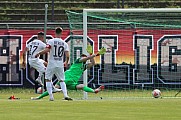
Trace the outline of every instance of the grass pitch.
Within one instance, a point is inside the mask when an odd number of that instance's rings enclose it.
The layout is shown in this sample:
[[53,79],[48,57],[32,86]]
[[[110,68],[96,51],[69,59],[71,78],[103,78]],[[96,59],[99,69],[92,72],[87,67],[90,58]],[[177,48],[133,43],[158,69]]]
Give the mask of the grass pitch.
[[[144,97],[134,98],[129,97],[117,99],[104,99],[104,95],[111,94],[103,91],[99,94],[93,95],[95,99],[91,99],[87,100],[76,99],[73,101],[66,101],[62,100],[62,93],[58,93],[54,94],[55,101],[48,101],[48,97],[40,100],[34,101],[30,100],[30,97],[34,97],[39,94],[35,94],[33,90],[9,89],[2,89],[0,92],[0,120],[41,120],[39,119],[47,120],[180,120],[181,116],[180,112],[181,112],[181,97],[172,98],[164,97],[161,99],[155,99],[150,97],[142,98]],[[19,97],[21,100],[7,100],[11,95],[15,95],[15,97]],[[70,93],[73,95],[76,93]],[[99,97],[102,96],[102,99]]]

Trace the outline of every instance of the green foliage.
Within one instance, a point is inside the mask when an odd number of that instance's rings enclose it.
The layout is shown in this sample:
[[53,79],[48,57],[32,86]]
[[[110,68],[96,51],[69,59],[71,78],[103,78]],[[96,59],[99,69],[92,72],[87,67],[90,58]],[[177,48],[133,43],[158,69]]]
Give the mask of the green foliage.
[[2,16],[0,16],[0,20],[5,20],[6,21],[11,20],[11,18]]
[[[47,3],[49,6],[49,11],[51,11],[51,6],[52,0],[30,0],[32,1],[24,0],[5,0],[7,1],[0,0],[1,4],[0,5],[1,10],[5,10],[5,12],[7,16],[3,18],[1,17],[0,16],[0,20],[7,21],[15,20],[14,18],[19,18],[16,20],[22,22],[21,21],[25,20],[24,16],[19,14],[32,14],[41,21],[45,21],[41,18],[45,18],[43,13],[41,17],[40,16],[36,16],[36,14],[42,13],[42,9],[44,9],[44,5]],[[67,21],[66,17],[57,17],[56,15],[60,14],[60,11],[63,11],[62,14],[64,14],[64,10],[81,10],[85,8],[108,8],[112,9],[113,8],[117,8],[117,6],[118,0],[78,0],[80,1],[74,0],[54,0],[54,5],[55,3],[54,10],[54,17],[56,22],[65,21]],[[146,0],[148,1],[142,0],[124,0],[124,8],[180,8],[179,4],[181,3],[179,0],[162,0],[158,1],[156,0]],[[26,18],[27,21],[31,19],[31,16],[26,16],[29,18]],[[122,0],[120,0],[120,6],[122,6]],[[11,14],[7,12],[11,12],[10,11],[12,10]],[[55,11],[58,10],[60,10],[59,11]],[[51,12],[48,13],[51,14]],[[18,9],[18,13],[17,11]]]

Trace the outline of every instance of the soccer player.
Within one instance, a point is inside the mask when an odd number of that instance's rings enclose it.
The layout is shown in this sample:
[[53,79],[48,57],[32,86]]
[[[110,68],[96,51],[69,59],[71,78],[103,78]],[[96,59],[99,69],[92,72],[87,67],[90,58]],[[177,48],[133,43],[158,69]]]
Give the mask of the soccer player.
[[45,72],[47,64],[48,63],[38,57],[36,58],[35,56],[36,54],[44,49],[45,49],[46,45],[43,41],[44,41],[44,33],[42,32],[38,32],[37,37],[38,38],[34,40],[27,44],[23,52],[23,60],[22,64],[25,69],[26,65],[25,58],[27,52],[29,51],[29,58],[28,56],[29,65],[38,71],[39,74],[37,79],[36,80],[38,83],[39,81],[39,84],[43,86],[42,79],[41,79],[44,72]]
[[[66,83],[67,89],[74,90],[82,90],[86,92],[94,93],[98,93],[100,91],[104,89],[104,86],[102,85],[98,88],[94,90],[94,89],[91,88],[86,86],[83,84],[79,84],[79,80],[85,70],[90,68],[95,65],[95,62],[94,57],[101,55],[102,55],[106,52],[105,48],[103,48],[96,54],[92,54],[92,47],[91,49],[89,45],[86,52],[90,53],[90,56],[87,56],[84,54],[81,55],[80,58],[76,59],[74,62],[66,72],[65,70],[65,78],[64,82]],[[30,99],[34,100],[37,100],[42,98],[48,95],[48,92],[47,91],[45,92],[39,96],[37,97],[33,97]],[[58,81],[55,86],[56,88],[60,88],[60,82]],[[86,64],[86,63],[87,60],[91,60],[89,61],[91,62]]]
[[[45,74],[46,86],[49,95],[49,99],[50,101],[54,101],[54,97],[52,91],[53,87],[52,80],[53,75],[55,74],[57,78],[60,83],[61,88],[64,95],[64,99],[67,100],[72,100],[67,94],[67,89],[64,80],[65,79],[64,72],[64,63],[66,67],[69,61],[69,48],[67,43],[61,39],[61,35],[63,30],[61,27],[57,27],[55,30],[55,38],[48,40],[46,47],[44,50],[36,54],[35,57],[39,57],[38,56],[46,53],[49,52],[49,59],[47,67]],[[65,63],[63,62],[64,58],[64,53],[65,55]]]

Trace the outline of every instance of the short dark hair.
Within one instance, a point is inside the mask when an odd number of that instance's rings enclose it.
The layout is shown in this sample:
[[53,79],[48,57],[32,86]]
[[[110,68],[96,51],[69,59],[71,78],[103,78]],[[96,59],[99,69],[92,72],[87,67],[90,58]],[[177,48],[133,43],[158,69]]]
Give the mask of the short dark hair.
[[39,33],[38,31],[38,35],[42,35],[43,37],[44,33],[45,32],[40,31]]
[[62,33],[63,29],[61,27],[57,27],[55,30],[56,34],[58,34]]
[[87,55],[86,54],[82,54],[79,56],[83,57],[87,57]]

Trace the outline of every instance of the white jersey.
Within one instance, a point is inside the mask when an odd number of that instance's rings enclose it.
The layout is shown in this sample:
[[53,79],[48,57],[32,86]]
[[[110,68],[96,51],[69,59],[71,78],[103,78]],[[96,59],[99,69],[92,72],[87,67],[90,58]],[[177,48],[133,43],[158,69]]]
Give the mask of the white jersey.
[[36,54],[45,49],[46,46],[47,45],[40,40],[36,39],[32,41],[28,44],[26,46],[29,50],[29,60],[37,59],[35,57]]
[[65,51],[69,51],[69,48],[67,43],[60,38],[54,38],[50,40],[48,40],[47,44],[47,48],[51,49],[50,50],[48,65],[48,66],[55,67],[64,67],[63,63],[64,61],[64,53]]

